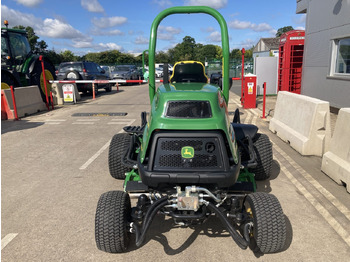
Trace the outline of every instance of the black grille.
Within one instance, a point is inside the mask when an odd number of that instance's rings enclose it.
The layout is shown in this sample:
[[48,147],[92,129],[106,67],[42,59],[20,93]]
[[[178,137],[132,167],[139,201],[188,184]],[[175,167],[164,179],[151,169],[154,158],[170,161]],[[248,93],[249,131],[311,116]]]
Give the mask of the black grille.
[[167,106],[166,117],[188,118],[208,118],[212,117],[211,109],[209,101],[169,101]]
[[[224,169],[223,162],[219,138],[216,137],[184,138],[185,137],[173,138],[162,137],[158,139],[155,151],[153,171],[191,171],[200,170],[202,171]],[[194,156],[191,158],[183,158],[181,154],[182,147],[194,147]]]
[[179,155],[172,154],[170,155],[166,155],[160,156],[159,163],[159,167],[170,167],[175,168],[179,167],[186,168],[200,168],[217,167],[217,157],[214,155],[211,156],[199,154],[195,158],[191,159],[184,159]]
[[178,140],[174,141],[170,140],[171,141],[162,141],[161,144],[161,149],[165,151],[181,151],[181,148],[185,146],[190,146],[194,148],[196,150],[202,150],[202,146],[203,142],[200,140]]

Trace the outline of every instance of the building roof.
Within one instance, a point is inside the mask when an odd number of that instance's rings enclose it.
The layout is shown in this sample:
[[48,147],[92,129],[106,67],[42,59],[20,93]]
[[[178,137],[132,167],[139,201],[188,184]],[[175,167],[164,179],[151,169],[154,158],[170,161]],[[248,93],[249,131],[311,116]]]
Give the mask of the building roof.
[[269,51],[273,49],[277,49],[279,48],[279,44],[280,38],[278,37],[274,38],[261,38],[257,44],[254,48],[253,52],[256,52]]

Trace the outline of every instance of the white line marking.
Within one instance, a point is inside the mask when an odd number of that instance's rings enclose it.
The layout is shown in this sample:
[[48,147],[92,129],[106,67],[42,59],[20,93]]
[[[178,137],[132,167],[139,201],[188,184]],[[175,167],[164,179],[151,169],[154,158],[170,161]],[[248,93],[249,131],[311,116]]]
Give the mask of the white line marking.
[[259,113],[255,111],[258,109],[249,109],[249,111],[253,114],[257,116],[259,116]]
[[75,125],[91,125],[96,123],[94,122],[75,122],[71,124]]
[[18,234],[19,233],[11,233],[7,235],[1,240],[1,250],[9,244]]
[[133,121],[134,123],[135,119],[121,119],[117,118],[119,119],[114,118],[116,119],[111,119],[111,121],[123,121],[121,122],[130,121],[128,122]]
[[321,193],[342,213],[344,214],[349,221],[350,219],[350,212],[348,208],[338,200],[327,190],[317,181],[309,174],[298,164],[290,157],[277,145],[273,142],[271,141],[273,145],[277,152],[278,152],[302,175]]
[[86,169],[93,161],[107,149],[111,141],[110,139],[105,145],[90,158],[86,163],[82,165],[79,169],[82,170]]
[[58,125],[62,123],[63,122],[45,122],[45,125]]
[[65,119],[52,119],[48,120],[45,120],[45,122],[63,122],[68,120]]
[[[83,170],[85,169],[95,160],[108,148],[111,141],[111,139],[98,151],[85,163],[78,169]],[[128,123],[128,125],[131,125],[135,120],[135,118]],[[122,133],[125,131],[122,129],[117,133]]]
[[246,111],[247,115],[245,119],[244,120],[244,124],[249,124],[250,118],[251,120],[252,114],[248,112],[250,111]]
[[257,118],[259,117],[255,115],[253,118],[252,123],[253,125],[257,125]]
[[100,121],[100,119],[96,118],[92,119],[78,119],[75,121],[82,122],[97,121]]
[[313,196],[285,167],[281,165],[281,169],[282,171],[294,185],[304,196],[316,209],[324,218],[331,226],[343,239],[347,244],[349,247],[350,245],[350,236],[348,232],[342,226]]
[[122,124],[127,125],[131,122],[109,122],[106,124],[111,125],[119,125]]

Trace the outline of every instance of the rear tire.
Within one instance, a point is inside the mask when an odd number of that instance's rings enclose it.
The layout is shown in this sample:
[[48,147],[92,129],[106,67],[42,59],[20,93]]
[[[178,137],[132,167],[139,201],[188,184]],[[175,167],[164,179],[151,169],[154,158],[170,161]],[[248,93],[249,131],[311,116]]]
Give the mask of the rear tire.
[[282,251],[285,245],[286,239],[286,224],[282,208],[278,200],[274,195],[262,192],[258,192],[247,195],[245,202],[245,207],[246,211],[253,219],[253,227],[252,236],[255,240],[257,246],[262,253],[273,253],[277,252]]
[[[39,60],[37,60],[31,73],[30,74],[30,81],[32,85],[36,85],[38,86],[44,102],[46,102],[45,87],[43,79],[43,75],[41,63]],[[55,73],[55,69],[54,65],[50,62],[44,60],[45,76],[46,80],[54,80],[56,75]],[[48,97],[50,97],[51,85],[50,83],[47,83],[47,93]]]
[[117,134],[113,136],[112,140],[109,147],[108,161],[109,167],[109,171],[112,177],[116,179],[125,179],[125,173],[131,171],[131,169],[123,165],[122,160],[125,154],[129,147],[131,139],[130,135],[126,133],[120,133],[122,134]]
[[268,136],[264,134],[258,133],[257,133],[253,139],[253,146],[257,159],[257,166],[254,168],[250,168],[249,171],[255,174],[255,179],[258,180],[264,180],[269,178],[270,176],[271,169],[272,163],[273,158],[272,145]]
[[104,252],[115,253],[121,253],[126,251],[129,245],[130,238],[130,234],[127,229],[128,222],[130,222],[131,207],[130,198],[127,193],[120,191],[111,191],[105,193],[100,196],[97,207],[95,219],[95,239],[97,247]]
[[7,73],[3,73],[2,71],[1,78],[1,89],[10,89],[10,86],[17,87],[17,84],[13,77],[12,77]]
[[112,87],[111,84],[108,84],[106,88],[105,87],[106,92],[111,92],[112,91]]

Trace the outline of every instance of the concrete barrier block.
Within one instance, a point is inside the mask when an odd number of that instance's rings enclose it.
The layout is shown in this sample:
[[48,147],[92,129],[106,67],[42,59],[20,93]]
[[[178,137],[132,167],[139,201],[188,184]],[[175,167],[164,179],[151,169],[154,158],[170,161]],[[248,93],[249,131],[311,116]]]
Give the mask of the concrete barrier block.
[[328,150],[331,137],[329,102],[324,101],[317,99],[284,91],[278,92],[274,115],[270,122],[269,129],[276,134],[283,140],[289,143],[298,152],[303,155],[312,155],[321,156]]
[[[64,103],[64,100],[62,86],[65,84],[63,83],[53,83],[52,85],[52,89],[54,104],[61,105],[65,104]],[[73,83],[75,92],[76,101],[82,100],[79,92],[75,83]]]
[[59,88],[58,84],[57,83],[53,83],[51,87],[52,89],[53,101],[55,105],[63,105],[63,95],[62,88]]
[[321,170],[334,180],[336,182],[341,185],[345,182],[347,190],[350,194],[350,108],[343,108],[339,111],[333,135],[331,139],[329,151],[324,154],[322,159],[322,163]]
[[[38,86],[27,86],[25,87],[17,87],[14,92],[15,96],[18,117],[22,117],[42,111],[47,110],[46,106],[42,99]],[[14,110],[11,92],[10,88],[3,91],[4,93],[10,109],[12,111]]]

